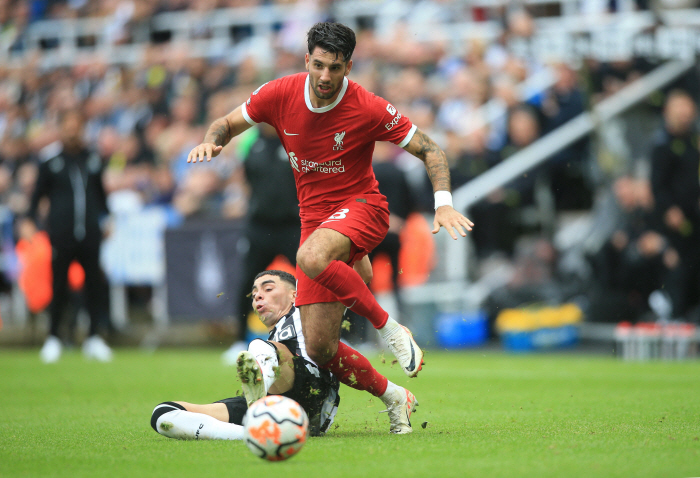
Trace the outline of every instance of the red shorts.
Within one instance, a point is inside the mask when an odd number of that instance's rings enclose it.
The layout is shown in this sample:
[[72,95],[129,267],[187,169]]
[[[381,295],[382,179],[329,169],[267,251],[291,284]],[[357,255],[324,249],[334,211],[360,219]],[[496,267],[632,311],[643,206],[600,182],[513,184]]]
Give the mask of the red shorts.
[[[348,264],[351,266],[370,252],[382,241],[388,232],[389,224],[389,217],[388,204],[385,197],[380,194],[354,196],[340,205],[330,217],[320,221],[302,223],[300,245],[317,229],[322,228],[332,229],[342,234],[350,239],[352,243]],[[306,276],[297,264],[296,269],[297,287],[296,306],[306,305],[316,303],[337,302],[335,295],[327,289]]]

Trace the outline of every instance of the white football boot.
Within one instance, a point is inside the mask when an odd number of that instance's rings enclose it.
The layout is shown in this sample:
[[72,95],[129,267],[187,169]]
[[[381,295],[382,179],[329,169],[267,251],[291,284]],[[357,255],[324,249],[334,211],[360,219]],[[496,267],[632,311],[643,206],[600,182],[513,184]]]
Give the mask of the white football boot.
[[394,320],[389,318],[386,325],[379,331],[386,343],[389,349],[396,358],[398,362],[408,377],[414,378],[422,368],[424,352],[418,347],[409,329],[399,324]]
[[113,353],[111,349],[99,335],[92,335],[85,340],[82,347],[82,351],[85,358],[91,360],[96,360],[100,362],[110,362],[113,357]]
[[245,350],[240,352],[236,361],[237,367],[237,373],[242,385],[243,392],[245,396],[248,406],[267,394],[263,378],[262,370],[259,364],[251,352]]
[[47,363],[53,363],[57,362],[60,358],[62,353],[62,344],[60,340],[55,336],[49,335],[46,340],[40,352],[40,358],[42,362]]
[[382,401],[386,404],[388,413],[390,420],[390,433],[395,434],[407,434],[412,433],[412,428],[410,420],[411,414],[416,410],[418,403],[414,395],[406,389],[397,385],[394,391],[381,397]]

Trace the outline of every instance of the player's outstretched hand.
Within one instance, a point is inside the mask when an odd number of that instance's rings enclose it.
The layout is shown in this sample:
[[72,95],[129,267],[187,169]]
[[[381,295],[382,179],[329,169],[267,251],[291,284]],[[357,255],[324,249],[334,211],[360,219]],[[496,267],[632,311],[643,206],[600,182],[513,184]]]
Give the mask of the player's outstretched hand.
[[193,163],[202,162],[206,156],[208,162],[214,157],[218,156],[224,146],[218,146],[212,143],[203,143],[190,150],[192,151],[188,154],[187,163]]
[[445,205],[440,207],[436,210],[434,220],[432,233],[435,234],[439,232],[440,227],[444,227],[453,239],[457,240],[457,236],[454,231],[456,230],[462,237],[466,237],[466,231],[471,231],[474,224],[467,218],[455,210],[452,206]]

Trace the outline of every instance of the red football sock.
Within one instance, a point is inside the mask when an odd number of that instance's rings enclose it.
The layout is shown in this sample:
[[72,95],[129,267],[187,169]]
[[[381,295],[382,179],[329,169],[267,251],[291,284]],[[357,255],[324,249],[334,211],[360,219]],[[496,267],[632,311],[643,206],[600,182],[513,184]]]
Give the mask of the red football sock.
[[388,385],[388,379],[378,372],[371,364],[367,358],[351,347],[340,342],[338,346],[338,350],[335,356],[327,363],[321,367],[329,370],[338,378],[340,382],[350,387],[358,390],[367,391],[374,396],[379,397],[385,393]]
[[376,329],[381,328],[387,323],[388,313],[382,309],[358,273],[348,265],[343,262],[334,260],[313,280],[333,292],[341,303],[361,316],[366,317]]

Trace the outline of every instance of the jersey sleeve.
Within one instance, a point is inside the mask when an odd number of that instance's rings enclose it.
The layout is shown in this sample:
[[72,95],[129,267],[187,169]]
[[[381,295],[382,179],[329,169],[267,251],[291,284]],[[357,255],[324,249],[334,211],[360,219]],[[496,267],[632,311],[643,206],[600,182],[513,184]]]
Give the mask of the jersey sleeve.
[[390,103],[384,99],[375,95],[371,95],[370,104],[370,134],[375,141],[386,141],[394,143],[401,147],[405,147],[409,142],[416,131],[417,127],[411,123],[410,119],[399,111]]
[[254,91],[246,102],[242,106],[242,113],[247,122],[252,125],[263,122],[270,124],[274,124],[280,102],[280,80],[274,80],[264,84]]

